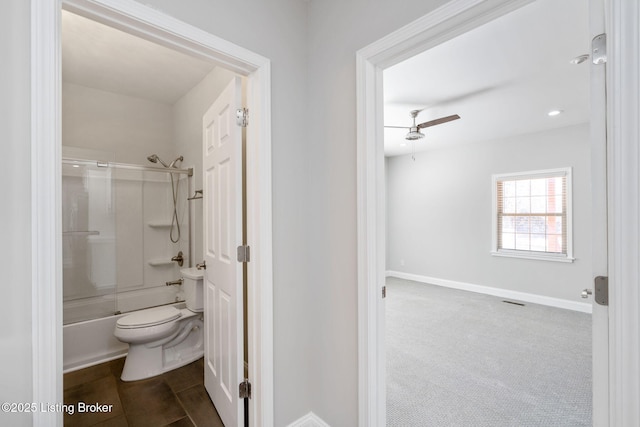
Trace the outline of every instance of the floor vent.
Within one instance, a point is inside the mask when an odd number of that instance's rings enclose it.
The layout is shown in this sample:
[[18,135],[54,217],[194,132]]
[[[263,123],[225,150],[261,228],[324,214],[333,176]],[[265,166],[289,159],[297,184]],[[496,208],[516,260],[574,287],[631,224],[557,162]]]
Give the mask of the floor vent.
[[525,304],[523,303],[516,302],[512,301],[504,300],[502,302],[515,305],[521,306],[525,306]]

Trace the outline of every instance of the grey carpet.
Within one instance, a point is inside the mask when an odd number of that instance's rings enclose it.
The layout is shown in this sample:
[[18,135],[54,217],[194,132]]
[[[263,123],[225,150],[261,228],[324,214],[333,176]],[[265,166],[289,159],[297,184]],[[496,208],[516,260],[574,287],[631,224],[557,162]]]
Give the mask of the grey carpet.
[[386,310],[387,402],[387,425],[396,427],[427,426],[519,426],[591,426],[592,397],[591,392],[591,315],[528,303],[524,307],[505,303],[502,298],[397,279],[388,277]]

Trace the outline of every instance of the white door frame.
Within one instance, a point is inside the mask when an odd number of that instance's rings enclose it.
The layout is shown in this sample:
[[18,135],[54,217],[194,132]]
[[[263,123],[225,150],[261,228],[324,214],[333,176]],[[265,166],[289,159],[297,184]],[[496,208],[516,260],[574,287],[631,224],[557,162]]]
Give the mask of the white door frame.
[[[385,189],[384,172],[382,71],[386,68],[526,4],[533,0],[453,0],[434,11],[358,51],[356,55],[357,91],[357,201],[358,275],[358,323],[359,427],[384,426],[386,421],[385,359],[384,348],[384,303],[381,297],[381,289],[384,285],[385,239]],[[637,119],[640,115],[640,65],[636,59],[640,49],[639,4],[626,0],[607,0],[606,5],[609,52],[607,86],[609,97],[607,101],[609,158],[608,180],[609,184],[609,317],[609,426],[640,425],[640,412],[637,405],[640,395],[640,317],[637,313],[640,302],[640,272],[637,265],[640,255],[640,150],[638,146],[640,135]]]
[[[61,196],[61,33],[60,14],[62,8],[176,50],[216,62],[220,66],[247,77],[247,98],[252,120],[247,130],[247,222],[248,244],[253,247],[251,261],[248,267],[249,293],[249,372],[252,383],[253,397],[250,401],[251,426],[271,427],[274,422],[272,267],[271,170],[271,86],[270,63],[268,59],[133,0],[31,0],[31,96],[32,258],[32,378],[34,402],[63,403],[62,350]],[[63,414],[51,412],[33,414],[33,426],[63,426]]]

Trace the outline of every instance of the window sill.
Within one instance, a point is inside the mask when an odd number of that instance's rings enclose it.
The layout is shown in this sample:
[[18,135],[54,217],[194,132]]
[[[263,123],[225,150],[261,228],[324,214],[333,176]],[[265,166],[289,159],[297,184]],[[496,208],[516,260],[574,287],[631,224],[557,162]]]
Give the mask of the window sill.
[[575,260],[575,258],[563,255],[545,254],[539,254],[530,252],[518,251],[492,251],[491,254],[493,256],[515,258],[527,259],[556,262],[571,263]]

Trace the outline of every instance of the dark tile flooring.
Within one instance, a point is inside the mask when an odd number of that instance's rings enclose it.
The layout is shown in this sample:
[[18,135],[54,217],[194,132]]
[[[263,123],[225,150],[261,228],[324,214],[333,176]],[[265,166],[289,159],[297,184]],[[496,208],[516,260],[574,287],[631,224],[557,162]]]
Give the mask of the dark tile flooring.
[[[75,408],[74,415],[64,413],[64,425],[68,427],[88,427],[92,426],[109,427],[160,427],[164,426],[179,427],[224,427],[222,422],[205,389],[203,381],[204,367],[202,359],[180,368],[149,379],[131,382],[124,382],[119,379],[124,363],[124,358],[69,373],[64,375],[64,403]],[[78,402],[83,402],[88,405],[98,403],[113,406],[109,412],[78,412]]]

